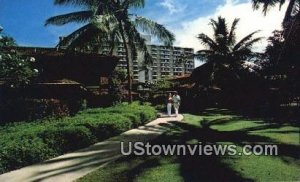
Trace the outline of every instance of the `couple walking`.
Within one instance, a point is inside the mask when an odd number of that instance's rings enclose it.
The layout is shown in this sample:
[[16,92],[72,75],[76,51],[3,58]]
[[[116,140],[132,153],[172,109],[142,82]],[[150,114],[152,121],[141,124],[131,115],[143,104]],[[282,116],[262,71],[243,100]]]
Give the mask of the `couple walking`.
[[178,116],[180,104],[181,99],[179,95],[178,96],[178,92],[174,92],[176,93],[172,96],[172,95],[170,92],[167,100],[167,112],[168,116],[171,116],[172,107],[172,103],[175,111],[176,118]]

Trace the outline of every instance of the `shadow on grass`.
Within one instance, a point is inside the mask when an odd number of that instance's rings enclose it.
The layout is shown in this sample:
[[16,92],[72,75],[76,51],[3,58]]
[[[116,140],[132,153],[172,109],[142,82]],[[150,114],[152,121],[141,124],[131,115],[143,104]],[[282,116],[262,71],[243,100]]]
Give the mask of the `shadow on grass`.
[[[137,129],[137,133],[129,133],[120,137],[111,138],[107,141],[96,144],[88,148],[78,151],[76,154],[68,155],[45,162],[42,165],[48,166],[44,169],[39,171],[32,176],[29,176],[30,181],[40,181],[54,178],[62,174],[68,176],[68,174],[84,170],[88,171],[91,168],[104,166],[116,160],[119,160],[109,168],[109,175],[105,181],[114,181],[114,179],[121,181],[134,181],[138,177],[150,170],[164,165],[162,161],[167,159],[171,163],[178,165],[179,173],[180,177],[185,181],[253,181],[252,177],[246,177],[224,162],[224,159],[228,159],[232,156],[218,156],[214,155],[210,156],[198,155],[193,156],[189,155],[185,156],[140,156],[142,157],[131,156],[120,159],[122,156],[120,153],[120,141],[129,142],[139,141],[144,142],[151,140],[151,144],[188,144],[202,142],[202,146],[209,144],[232,143],[241,147],[247,144],[253,145],[258,144],[278,144],[279,150],[279,156],[271,156],[281,158],[284,162],[289,163],[290,161],[287,157],[297,160],[299,159],[299,146],[282,143],[268,137],[255,134],[252,132],[263,131],[269,129],[279,129],[282,125],[275,123],[267,123],[260,125],[251,126],[229,131],[221,131],[213,127],[233,124],[244,117],[226,117],[210,120],[200,119],[197,125],[182,122],[172,121],[155,126],[147,126]],[[216,109],[208,110],[205,116],[215,116],[219,112]],[[228,110],[221,110],[218,115],[233,115]],[[125,167],[116,172],[119,163],[126,163]],[[104,181],[103,179],[99,179],[95,181]],[[60,165],[63,163],[67,163],[67,165]],[[159,136],[162,132],[163,135]]]
[[[299,153],[300,149],[299,146],[286,144],[275,141],[270,138],[253,134],[253,132],[268,129],[278,129],[281,125],[277,123],[269,124],[230,131],[220,131],[211,128],[211,126],[231,123],[235,123],[235,119],[217,119],[210,122],[204,120],[200,121],[202,127],[197,127],[189,124],[176,122],[172,123],[182,130],[182,129],[186,132],[181,132],[180,135],[176,134],[176,136],[170,134],[163,137],[164,139],[157,142],[157,143],[174,144],[186,144],[190,141],[195,140],[202,142],[202,145],[209,144],[216,144],[219,142],[229,142],[242,147],[246,144],[254,145],[259,144],[277,144],[279,152],[277,156],[272,157],[280,157],[284,162],[288,162],[285,157],[291,157],[296,160],[299,160]],[[181,173],[185,180],[186,181],[198,181],[202,179],[213,181],[238,181],[251,180],[249,179],[243,179],[240,174],[233,170],[228,166],[222,163],[222,157],[219,156],[179,156],[178,159],[181,166]],[[229,156],[222,156],[225,157]]]
[[[222,131],[211,128],[214,126],[219,126],[228,124],[232,124],[239,120],[245,118],[238,116],[240,117],[224,118],[220,118],[209,121],[203,119],[199,120],[199,126],[187,123],[174,121],[167,123],[159,124],[168,129],[166,133],[150,142],[153,145],[165,145],[174,144],[179,145],[184,144],[188,144],[201,142],[202,147],[206,144],[215,145],[213,144],[227,143],[234,144],[240,147],[242,147],[247,144],[251,145],[264,144],[274,144],[278,145],[278,156],[270,156],[275,158],[279,158],[286,163],[291,163],[290,159],[285,158],[289,156],[293,160],[299,160],[299,145],[295,145],[278,142],[271,138],[253,133],[261,131],[268,132],[263,130],[272,129],[277,129],[283,126],[277,123],[263,123],[263,121],[258,122],[263,125],[245,127],[240,129],[229,131]],[[121,163],[126,164],[126,168],[114,174],[115,179],[121,178],[125,181],[135,181],[138,176],[141,176],[151,169],[158,169],[163,165],[161,161],[167,158],[169,159],[171,163],[175,163],[179,165],[179,172],[184,181],[237,181],[254,181],[251,176],[244,176],[228,164],[224,163],[224,159],[229,159],[233,156],[221,156],[213,155],[209,156],[201,155],[180,155],[178,156],[144,156],[140,157],[134,156],[127,157],[120,160],[109,169],[113,171],[116,166]],[[212,116],[213,114],[208,113],[204,116]],[[213,109],[214,114],[218,112]],[[225,111],[226,115],[231,113]],[[296,131],[297,130],[293,130],[289,132]],[[270,131],[271,133],[275,131]]]

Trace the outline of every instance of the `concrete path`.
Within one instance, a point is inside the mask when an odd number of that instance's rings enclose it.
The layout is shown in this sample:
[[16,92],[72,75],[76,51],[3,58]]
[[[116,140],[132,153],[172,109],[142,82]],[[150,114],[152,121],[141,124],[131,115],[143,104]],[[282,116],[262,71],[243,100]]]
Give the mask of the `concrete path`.
[[[50,160],[34,165],[26,167],[7,173],[0,175],[0,182],[29,182],[34,181],[57,182],[71,182],[99,168],[104,166],[113,161],[122,157],[121,152],[121,147],[120,142],[124,142],[128,144],[129,140],[133,142],[138,141],[144,142],[149,141],[155,138],[168,130],[167,127],[163,127],[163,125],[172,121],[181,121],[184,117],[180,115],[177,117],[165,117],[159,118],[141,127],[127,131],[118,136],[109,139],[95,144],[89,147],[72,153],[66,154]],[[129,146],[126,144],[125,148]]]

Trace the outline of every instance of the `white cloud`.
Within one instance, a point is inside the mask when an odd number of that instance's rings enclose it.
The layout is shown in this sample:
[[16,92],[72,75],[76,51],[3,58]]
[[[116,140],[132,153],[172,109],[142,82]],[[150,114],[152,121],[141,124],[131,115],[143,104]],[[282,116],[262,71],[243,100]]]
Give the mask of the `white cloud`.
[[[196,51],[204,48],[196,37],[198,34],[203,33],[211,35],[212,31],[210,26],[208,25],[211,18],[215,19],[219,16],[225,17],[230,26],[234,18],[241,18],[237,28],[237,34],[238,40],[252,32],[258,30],[262,31],[257,35],[268,38],[274,30],[281,28],[281,23],[283,19],[286,6],[282,7],[282,9],[280,12],[276,7],[270,10],[265,17],[261,11],[253,11],[251,2],[239,3],[235,0],[226,0],[224,5],[219,6],[214,13],[204,17],[198,17],[191,21],[186,22],[182,22],[180,27],[173,30],[176,36],[177,40],[175,44],[179,46],[188,47],[192,47]],[[267,40],[265,39],[257,45],[256,49],[262,51],[267,44]]]
[[163,0],[163,2],[159,3],[160,5],[168,10],[171,15],[175,13],[179,13],[184,11],[186,8],[186,6],[182,6],[182,5],[177,3],[173,0]]

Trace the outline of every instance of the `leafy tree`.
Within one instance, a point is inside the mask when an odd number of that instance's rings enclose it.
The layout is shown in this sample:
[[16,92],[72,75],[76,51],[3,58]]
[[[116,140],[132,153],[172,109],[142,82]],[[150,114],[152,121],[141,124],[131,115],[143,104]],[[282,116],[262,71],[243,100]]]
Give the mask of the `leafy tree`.
[[92,41],[98,41],[96,45],[102,45],[99,43],[102,42],[106,45],[109,44],[110,48],[110,53],[112,55],[115,44],[121,42],[124,46],[126,54],[125,57],[127,64],[128,85],[129,95],[129,102],[132,102],[132,72],[131,68],[132,60],[137,56],[137,49],[144,52],[144,56],[146,63],[151,62],[151,56],[147,49],[145,41],[142,37],[138,30],[139,29],[156,37],[167,45],[172,45],[175,36],[167,30],[164,26],[146,18],[128,13],[131,8],[143,8],[145,4],[145,0],[104,0],[100,1],[92,0],[54,0],[55,4],[60,5],[74,5],[83,6],[86,10],[53,17],[47,20],[45,24],[63,25],[72,22],[83,23],[87,23],[86,25],[69,35],[64,42],[71,42],[67,45],[79,45],[83,43],[89,43]]

